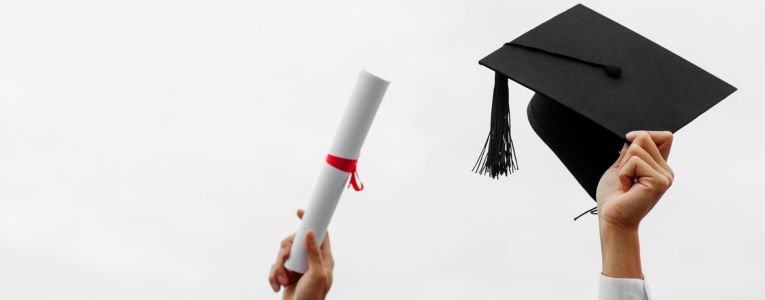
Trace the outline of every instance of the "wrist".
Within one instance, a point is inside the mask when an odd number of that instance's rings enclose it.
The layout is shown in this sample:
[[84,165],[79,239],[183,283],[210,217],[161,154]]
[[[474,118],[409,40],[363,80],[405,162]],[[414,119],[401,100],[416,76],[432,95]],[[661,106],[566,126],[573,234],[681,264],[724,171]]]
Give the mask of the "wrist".
[[640,257],[640,251],[638,229],[637,227],[625,227],[601,222],[600,227],[601,248],[602,256],[602,274],[609,277],[618,278],[642,278],[642,269]]

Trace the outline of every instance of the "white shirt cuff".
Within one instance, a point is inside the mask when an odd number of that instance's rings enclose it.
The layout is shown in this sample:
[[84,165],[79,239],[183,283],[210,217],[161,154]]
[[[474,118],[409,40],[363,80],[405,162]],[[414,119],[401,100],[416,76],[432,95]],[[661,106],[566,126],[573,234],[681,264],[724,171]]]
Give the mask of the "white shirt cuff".
[[599,293],[599,300],[650,300],[650,295],[649,290],[644,277],[644,279],[624,278],[613,278],[605,276],[601,274],[600,276]]

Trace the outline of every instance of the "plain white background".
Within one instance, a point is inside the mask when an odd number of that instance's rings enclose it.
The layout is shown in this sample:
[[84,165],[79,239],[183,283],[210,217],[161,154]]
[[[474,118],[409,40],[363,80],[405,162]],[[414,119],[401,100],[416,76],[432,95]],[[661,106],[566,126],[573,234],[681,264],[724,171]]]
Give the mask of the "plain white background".
[[[488,130],[493,74],[476,61],[506,42],[576,3],[571,1],[303,1],[151,1],[5,1],[0,4],[0,299],[275,299],[266,278],[281,239],[298,227],[294,210],[305,205],[359,69],[364,67],[392,81],[361,155],[360,172],[367,189],[360,193],[346,192],[329,227],[337,265],[331,299],[595,299],[600,263],[596,218],[590,215],[575,223],[571,219],[594,204],[528,125],[524,109],[532,93],[516,84],[510,84],[513,127],[521,171],[497,182],[470,172]],[[641,230],[644,267],[656,299],[765,299],[765,218],[763,128],[765,7],[757,1],[589,1],[584,4],[629,27],[738,87],[738,91],[677,133],[670,161],[678,176],[675,184],[645,221]]]

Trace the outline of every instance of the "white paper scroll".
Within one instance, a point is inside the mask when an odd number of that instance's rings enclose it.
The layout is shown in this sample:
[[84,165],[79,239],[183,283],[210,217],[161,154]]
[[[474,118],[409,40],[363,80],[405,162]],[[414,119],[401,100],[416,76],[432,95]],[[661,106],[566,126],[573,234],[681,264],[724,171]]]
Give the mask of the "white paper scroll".
[[[361,148],[386,90],[389,82],[366,71],[362,70],[330,149],[329,154],[343,158],[355,160],[359,158]],[[292,244],[290,255],[285,264],[286,268],[295,272],[304,273],[307,268],[307,259],[305,251],[305,234],[310,228],[315,231],[318,243],[322,242],[331,219],[340,197],[347,186],[350,174],[324,163],[312,196]]]

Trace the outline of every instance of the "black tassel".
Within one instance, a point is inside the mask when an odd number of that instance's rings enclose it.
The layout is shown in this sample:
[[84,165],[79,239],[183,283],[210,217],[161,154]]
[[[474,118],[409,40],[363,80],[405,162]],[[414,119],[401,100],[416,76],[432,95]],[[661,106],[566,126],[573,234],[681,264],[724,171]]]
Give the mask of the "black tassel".
[[508,78],[498,72],[495,72],[495,81],[491,114],[491,128],[481,153],[472,171],[479,174],[487,174],[492,178],[496,179],[501,175],[507,175],[511,174],[518,169],[518,165],[510,130],[510,116],[508,98],[509,98],[508,83]]

